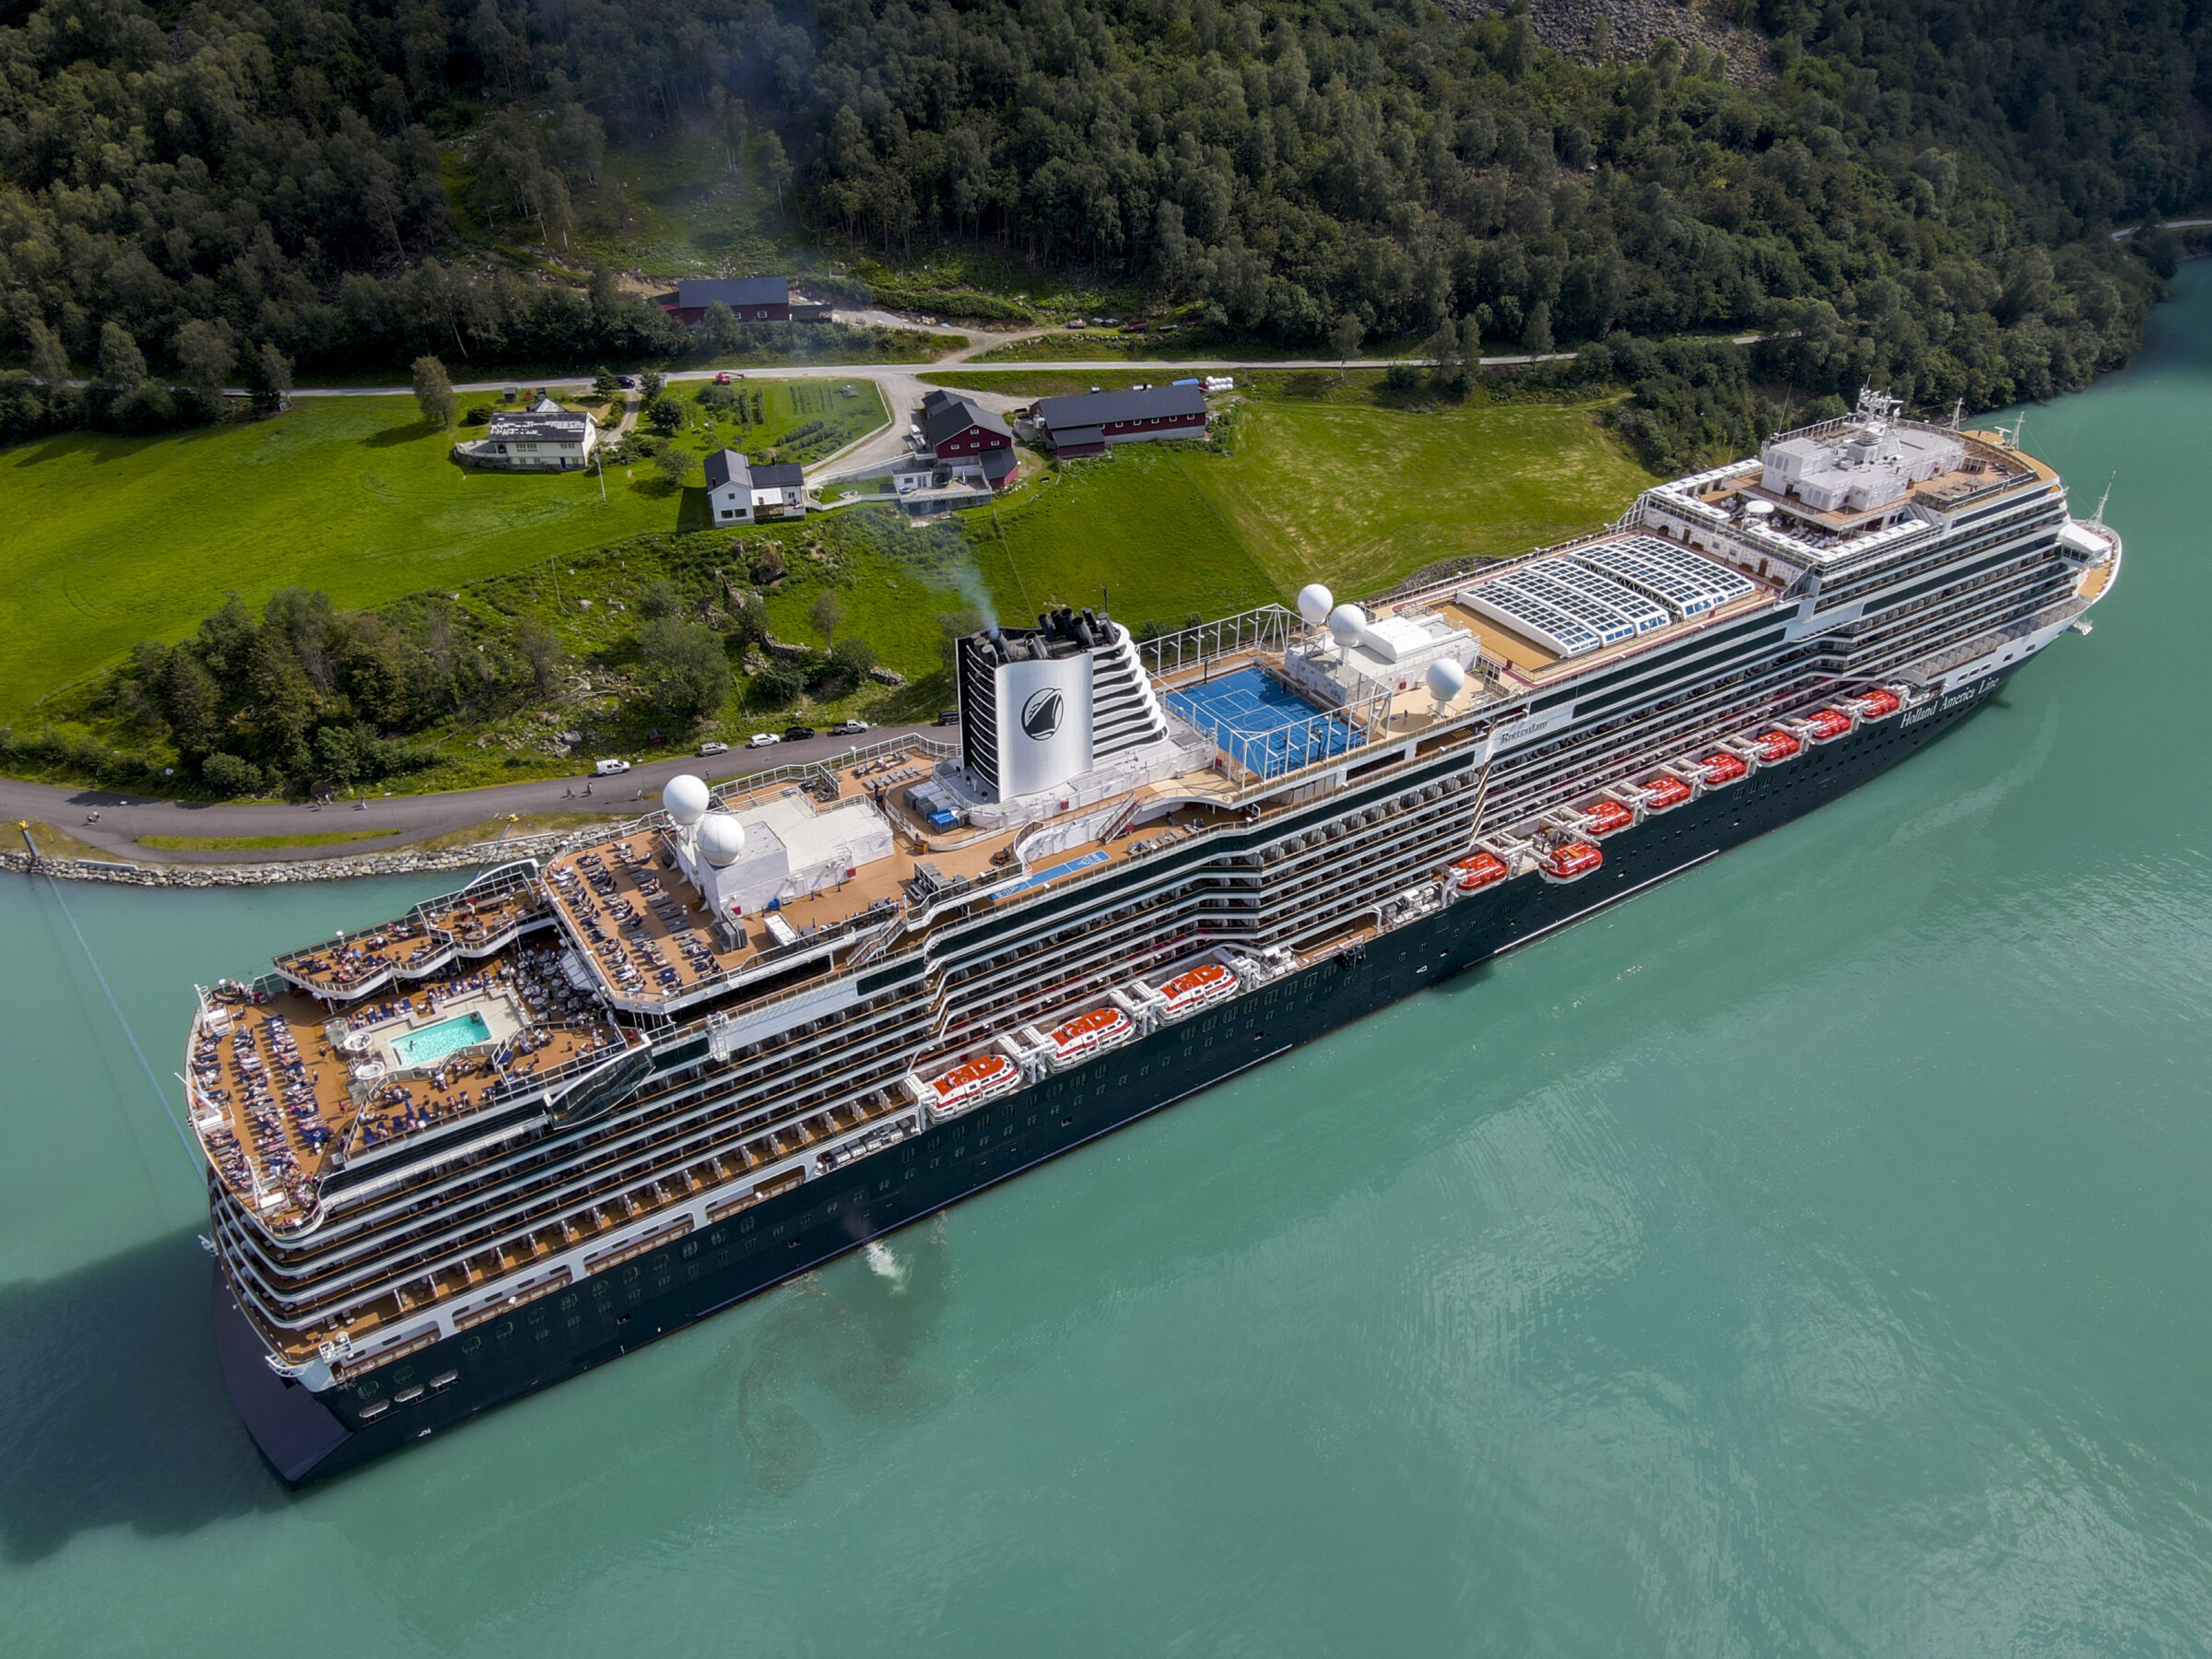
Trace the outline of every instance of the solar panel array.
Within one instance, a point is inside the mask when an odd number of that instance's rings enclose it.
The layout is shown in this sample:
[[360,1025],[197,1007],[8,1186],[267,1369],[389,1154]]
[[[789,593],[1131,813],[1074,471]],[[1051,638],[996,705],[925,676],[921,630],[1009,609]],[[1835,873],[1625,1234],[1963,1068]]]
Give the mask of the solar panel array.
[[1669,613],[1645,596],[1571,561],[1560,558],[1525,566],[1484,582],[1462,596],[1476,608],[1564,656],[1573,656],[1625,641],[1669,623]]
[[1713,560],[1649,535],[1637,535],[1542,559],[1486,581],[1458,595],[1465,604],[1566,658],[1624,642],[1676,621],[1703,615],[1753,591],[1755,584]]
[[1639,535],[1595,546],[1572,555],[1576,561],[1665,606],[1677,618],[1685,619],[1704,614],[1753,591],[1753,582],[1713,560],[1652,536]]

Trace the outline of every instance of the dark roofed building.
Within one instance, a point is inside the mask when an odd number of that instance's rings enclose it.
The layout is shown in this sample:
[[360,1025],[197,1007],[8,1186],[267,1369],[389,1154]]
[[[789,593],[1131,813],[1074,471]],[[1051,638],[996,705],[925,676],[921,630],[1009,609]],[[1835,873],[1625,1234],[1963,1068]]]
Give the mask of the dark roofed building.
[[929,393],[922,404],[923,445],[936,458],[978,455],[995,451],[1011,451],[1014,435],[1002,418],[963,396],[939,390]]
[[802,465],[791,462],[754,465],[745,453],[724,449],[707,457],[704,465],[711,523],[719,526],[752,523],[758,518],[776,518],[792,510],[805,510],[805,482]]
[[594,418],[587,412],[566,410],[546,398],[530,410],[494,414],[484,438],[458,445],[461,456],[475,465],[513,470],[569,470],[586,466],[597,445],[598,429]]
[[1031,414],[1063,455],[1096,454],[1115,442],[1205,437],[1207,410],[1202,388],[1197,386],[1167,385],[1047,398],[1036,404]]
[[685,279],[678,282],[673,303],[662,302],[669,314],[689,326],[702,322],[709,309],[716,303],[728,307],[739,322],[788,322],[792,316],[789,280],[782,276],[728,279]]
[[1057,454],[1066,458],[1077,458],[1103,453],[1108,442],[1098,426],[1070,426],[1053,430],[1051,434]]

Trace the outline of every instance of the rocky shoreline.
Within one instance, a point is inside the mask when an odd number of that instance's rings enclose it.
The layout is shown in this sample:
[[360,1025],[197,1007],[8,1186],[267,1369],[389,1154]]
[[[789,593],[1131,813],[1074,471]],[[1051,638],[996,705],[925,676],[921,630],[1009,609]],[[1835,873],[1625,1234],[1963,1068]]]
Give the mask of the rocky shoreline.
[[184,888],[243,887],[354,879],[468,870],[525,858],[547,859],[585,836],[594,839],[621,834],[629,826],[610,820],[608,827],[521,837],[437,852],[411,853],[402,850],[360,857],[248,865],[139,865],[124,862],[31,854],[27,849],[0,852],[0,870],[74,880],[97,881],[141,887]]

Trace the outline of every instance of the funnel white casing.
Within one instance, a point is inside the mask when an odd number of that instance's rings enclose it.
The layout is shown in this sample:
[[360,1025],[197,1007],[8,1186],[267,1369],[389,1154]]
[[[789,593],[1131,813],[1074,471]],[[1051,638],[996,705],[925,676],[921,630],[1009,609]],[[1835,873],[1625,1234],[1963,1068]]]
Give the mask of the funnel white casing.
[[706,783],[695,774],[678,774],[669,780],[662,792],[662,802],[673,824],[685,827],[698,823],[708,812],[712,805],[712,797]]
[[696,833],[697,850],[711,866],[723,867],[734,863],[742,853],[745,844],[745,830],[739,820],[726,813],[708,813],[700,820]]
[[1335,603],[1330,588],[1319,583],[1313,583],[1303,587],[1297,597],[1297,608],[1303,620],[1310,625],[1320,626],[1325,621],[1334,606]]
[[1369,618],[1358,606],[1347,603],[1336,606],[1327,615],[1327,625],[1332,635],[1338,644],[1347,648],[1359,642],[1367,629]]

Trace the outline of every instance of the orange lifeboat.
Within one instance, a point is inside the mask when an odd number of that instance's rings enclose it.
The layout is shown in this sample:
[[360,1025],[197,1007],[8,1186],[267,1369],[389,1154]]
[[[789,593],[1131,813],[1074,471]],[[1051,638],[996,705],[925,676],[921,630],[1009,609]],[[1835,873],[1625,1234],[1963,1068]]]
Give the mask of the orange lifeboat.
[[1050,1034],[1055,1062],[1064,1065],[1075,1063],[1100,1048],[1118,1042],[1134,1030],[1133,1022],[1120,1009],[1105,1007],[1092,1010],[1053,1029]]
[[1817,744],[1826,743],[1846,735],[1852,728],[1852,718],[1840,709],[1824,708],[1814,712],[1805,722],[1810,741]]
[[1717,750],[1700,759],[1698,764],[1704,769],[1704,782],[1708,787],[1723,786],[1739,780],[1748,772],[1748,766],[1740,757],[1724,750]]
[[1558,883],[1572,882],[1601,867],[1604,856],[1595,845],[1586,841],[1573,840],[1560,842],[1542,855],[1538,872],[1547,879]]
[[1636,785],[1645,795],[1644,806],[1647,812],[1656,813],[1667,811],[1691,799],[1694,792],[1686,781],[1670,773],[1661,773]]
[[1901,706],[1901,701],[1896,694],[1885,688],[1877,688],[1854,700],[1853,706],[1863,720],[1877,720],[1897,712]]
[[1794,735],[1778,728],[1759,734],[1752,742],[1762,763],[1772,764],[1793,758],[1803,750],[1803,741]]
[[1020,1074],[1011,1060],[994,1053],[964,1064],[934,1079],[929,1086],[936,1097],[933,1109],[941,1113],[948,1113],[1006,1090],[1018,1082]]
[[1237,982],[1235,976],[1225,967],[1213,963],[1205,963],[1172,979],[1159,988],[1170,1016],[1184,1012],[1233,992]]
[[1632,826],[1635,814],[1622,803],[1608,798],[1599,800],[1582,813],[1583,832],[1594,838],[1603,838]]
[[1453,881],[1461,891],[1473,891],[1491,885],[1506,877],[1510,873],[1507,865],[1493,853],[1484,851],[1453,864],[1449,868]]

